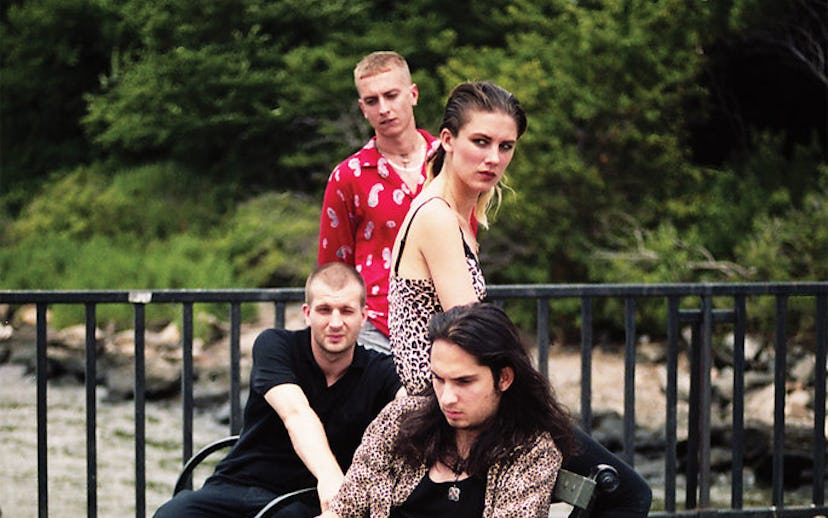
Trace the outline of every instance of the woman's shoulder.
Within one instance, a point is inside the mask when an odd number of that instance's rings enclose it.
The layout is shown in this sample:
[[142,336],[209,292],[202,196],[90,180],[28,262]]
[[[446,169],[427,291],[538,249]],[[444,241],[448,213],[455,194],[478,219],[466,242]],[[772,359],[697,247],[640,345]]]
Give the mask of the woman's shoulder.
[[422,193],[412,204],[411,210],[416,223],[428,227],[438,225],[440,229],[443,229],[445,224],[456,222],[456,214],[446,200],[438,196],[428,196],[422,197]]

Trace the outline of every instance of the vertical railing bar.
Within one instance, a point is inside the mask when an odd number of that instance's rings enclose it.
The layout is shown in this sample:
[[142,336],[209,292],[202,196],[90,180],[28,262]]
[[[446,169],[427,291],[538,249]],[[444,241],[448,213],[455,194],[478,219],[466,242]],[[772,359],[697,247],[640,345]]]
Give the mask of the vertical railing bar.
[[813,504],[822,506],[825,502],[825,462],[826,444],[825,440],[826,402],[826,352],[828,348],[828,295],[818,295],[816,301],[816,330],[815,359],[814,426],[814,444],[813,449],[814,467]]
[[699,456],[700,426],[700,413],[693,410],[700,408],[700,378],[702,349],[701,342],[701,321],[697,320],[692,323],[690,366],[690,383],[688,407],[688,429],[686,475],[686,488],[685,505],[687,509],[696,508],[698,503],[697,494],[699,479]]
[[48,405],[47,398],[48,365],[47,358],[47,305],[39,302],[36,306],[36,341],[37,357],[36,361],[37,367],[36,377],[37,383],[37,427],[38,489],[38,514],[40,518],[48,518],[48,478],[47,409]]
[[581,301],[581,394],[580,402],[581,427],[587,434],[591,433],[592,416],[591,397],[591,368],[593,336],[593,310],[592,299],[589,297],[583,297]]
[[636,338],[636,324],[635,320],[636,302],[634,298],[628,296],[625,300],[625,358],[624,381],[624,410],[623,453],[624,459],[630,466],[634,466],[635,436],[635,374],[636,352],[635,346]]
[[550,335],[549,332],[549,301],[545,298],[538,298],[537,303],[537,344],[538,350],[537,355],[539,372],[546,377],[548,376],[548,362]]
[[784,410],[785,400],[786,359],[787,351],[786,328],[787,300],[787,295],[777,295],[776,300],[776,335],[774,369],[774,415],[773,438],[773,450],[772,501],[775,506],[781,509],[784,505],[783,485],[784,481],[784,460],[785,414]]
[[285,329],[286,320],[285,313],[286,309],[286,305],[285,301],[280,300],[275,302],[274,307],[274,327],[277,329]]
[[241,314],[241,306],[239,302],[231,302],[231,309],[230,359],[231,363],[230,370],[231,377],[230,398],[231,414],[230,433],[234,435],[240,433],[242,421],[241,416],[240,391],[240,336]]
[[97,517],[97,454],[96,431],[96,389],[97,373],[96,364],[97,360],[96,307],[95,303],[86,303],[85,353],[85,382],[86,404],[86,453],[87,475],[87,518],[93,518]]
[[734,297],[735,315],[733,363],[733,387],[732,440],[731,444],[732,452],[732,468],[731,509],[742,509],[743,505],[744,483],[744,399],[745,385],[744,381],[745,359],[744,347],[745,343],[746,309],[745,295],[738,295]]
[[[182,353],[182,379],[181,383],[182,399],[182,413],[183,417],[182,430],[182,465],[193,455],[193,417],[194,397],[193,392],[194,388],[193,341],[194,336],[193,325],[193,302],[183,302],[182,307],[182,326],[183,330]],[[188,489],[192,488],[192,479],[184,486]]]
[[136,508],[136,517],[144,518],[146,514],[145,503],[145,491],[146,487],[145,470],[145,350],[145,303],[134,303],[134,320],[135,324],[134,337],[135,378],[134,383],[135,409],[135,462],[136,492],[135,496]]
[[713,327],[712,298],[709,294],[702,297],[702,358],[700,376],[701,381],[699,394],[700,398],[700,445],[699,505],[702,509],[710,507],[710,491],[712,482],[711,469],[711,411],[712,399],[711,380],[712,358],[712,335]]
[[671,295],[668,299],[668,347],[667,352],[666,415],[665,429],[666,441],[665,480],[665,509],[669,512],[675,512],[676,508],[677,445],[677,383],[679,336],[678,316],[679,308],[679,298]]

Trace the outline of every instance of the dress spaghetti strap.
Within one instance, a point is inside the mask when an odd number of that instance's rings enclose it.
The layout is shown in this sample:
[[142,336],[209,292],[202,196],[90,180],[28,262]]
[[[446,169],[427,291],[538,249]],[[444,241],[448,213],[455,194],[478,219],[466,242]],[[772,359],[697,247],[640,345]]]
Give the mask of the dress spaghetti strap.
[[[443,201],[446,205],[450,207],[447,201],[437,195],[426,200],[415,209],[407,224],[400,242],[400,246],[394,268],[393,273],[397,276],[399,265],[404,249],[411,224],[416,215],[423,206],[432,200],[437,199]],[[464,241],[464,247],[465,245],[465,239]],[[461,234],[462,236],[462,229]]]

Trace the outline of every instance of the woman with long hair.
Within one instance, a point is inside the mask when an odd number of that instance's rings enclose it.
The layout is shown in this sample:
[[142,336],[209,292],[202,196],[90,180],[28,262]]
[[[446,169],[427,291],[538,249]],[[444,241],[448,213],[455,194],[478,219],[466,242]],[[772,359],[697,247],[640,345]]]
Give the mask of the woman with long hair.
[[[389,322],[391,347],[398,373],[409,394],[418,394],[428,390],[432,378],[427,323],[433,315],[456,306],[484,300],[486,292],[485,283],[478,259],[477,226],[488,227],[487,211],[499,202],[505,172],[514,155],[516,144],[527,128],[527,117],[519,102],[511,93],[490,82],[466,82],[455,87],[448,98],[439,134],[440,146],[431,157],[428,166],[429,182],[412,204],[398,234],[392,256],[392,268],[389,285]],[[577,449],[563,460],[565,469],[587,476],[598,463],[612,464],[618,471],[621,484],[612,494],[599,496],[592,511],[594,516],[638,517],[647,515],[653,494],[645,480],[630,467],[577,427],[573,427]]]

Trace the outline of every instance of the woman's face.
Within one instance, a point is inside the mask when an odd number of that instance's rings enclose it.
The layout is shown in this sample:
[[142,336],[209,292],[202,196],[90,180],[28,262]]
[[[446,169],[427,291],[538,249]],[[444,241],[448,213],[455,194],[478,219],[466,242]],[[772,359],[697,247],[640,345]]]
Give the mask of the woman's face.
[[490,112],[476,110],[469,113],[468,122],[461,128],[456,136],[447,129],[442,130],[441,139],[446,152],[446,169],[457,175],[460,180],[476,191],[484,192],[495,186],[502,177],[513,156],[517,137],[517,125],[511,116],[500,111]]

